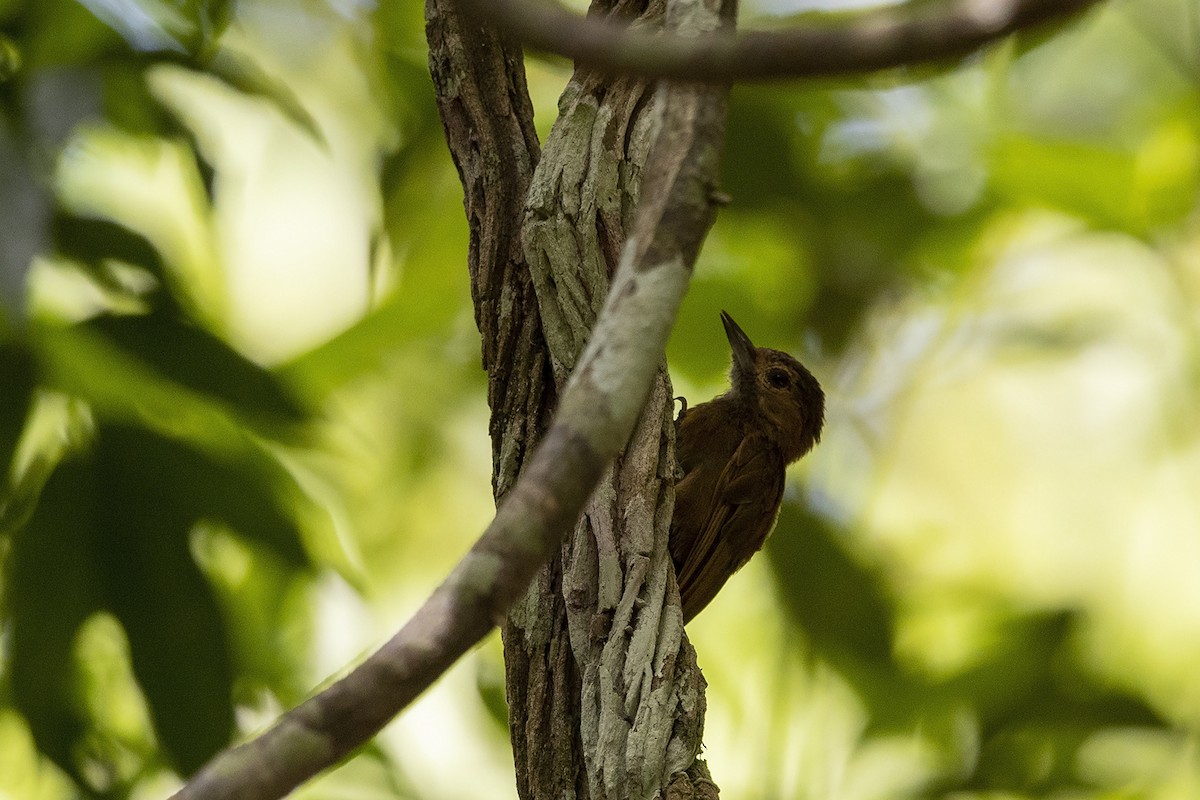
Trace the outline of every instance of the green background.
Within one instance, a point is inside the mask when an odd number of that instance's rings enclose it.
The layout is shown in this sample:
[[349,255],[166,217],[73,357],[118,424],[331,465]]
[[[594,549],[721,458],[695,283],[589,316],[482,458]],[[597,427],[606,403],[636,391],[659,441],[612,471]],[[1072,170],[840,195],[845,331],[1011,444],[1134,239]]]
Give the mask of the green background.
[[[1200,796],[1200,302],[1200,8],[1191,0],[1120,0],[1060,27],[1020,36],[952,65],[734,89],[723,188],[732,198],[709,237],[667,354],[676,391],[695,403],[723,391],[729,353],[717,315],[727,309],[757,343],[794,352],[823,380],[830,408],[822,445],[791,472],[781,523],[765,549],[689,629],[709,685],[705,756],[727,798],[1189,798]],[[0,0],[0,462],[13,465],[0,509],[0,798],[161,797],[233,736],[254,732],[390,635],[448,570],[492,516],[487,412],[467,280],[461,191],[441,135],[427,70],[419,2]],[[299,798],[514,798],[499,642],[493,635],[349,764],[297,792]],[[543,138],[569,70],[559,59],[529,58],[529,81]],[[746,6],[743,24],[770,28],[811,7]]]

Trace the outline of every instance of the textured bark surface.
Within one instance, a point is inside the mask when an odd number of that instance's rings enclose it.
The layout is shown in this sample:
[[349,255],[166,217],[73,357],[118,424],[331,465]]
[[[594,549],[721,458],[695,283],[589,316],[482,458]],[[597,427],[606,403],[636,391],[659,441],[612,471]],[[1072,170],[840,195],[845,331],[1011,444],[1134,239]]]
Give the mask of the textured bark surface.
[[[537,303],[520,238],[525,200],[539,153],[520,49],[477,25],[462,20],[448,0],[426,0],[426,14],[431,70],[449,148],[462,181],[470,235],[469,267],[476,320],[482,338],[483,366],[487,370],[493,458],[493,492],[498,503],[513,485],[527,456],[542,435],[556,395]],[[553,699],[577,697],[581,688],[571,649],[563,642],[552,652],[544,649],[533,664],[523,648],[505,648],[507,670],[528,677],[508,686],[517,786],[522,797],[528,796],[527,785],[554,786],[556,798],[572,795],[579,753],[571,744],[579,738],[571,714],[556,705]],[[543,614],[548,621],[566,619],[557,558],[534,579],[534,591],[545,603]],[[525,729],[546,729],[550,735],[530,749]],[[537,629],[526,632],[534,642],[550,638]],[[535,746],[550,741],[564,744],[553,749]]]
[[[673,411],[670,382],[663,364],[627,450],[605,474],[573,536],[564,544],[562,561],[545,571],[504,627],[512,731],[522,798],[541,800],[567,798],[716,797],[716,788],[697,758],[703,733],[704,683],[684,632],[666,546],[673,504]],[[559,102],[560,112],[529,190],[523,236],[556,381],[562,383],[574,368],[609,289],[610,276],[622,254],[641,194],[646,158],[663,118],[666,93],[723,91],[663,87],[635,77],[608,78],[577,69]],[[596,0],[591,11],[636,19],[635,26],[662,25],[667,5],[661,0]],[[672,2],[672,20],[693,31],[717,28],[720,10],[715,3]],[[710,216],[709,197],[701,197],[693,207]],[[646,231],[637,246],[652,247],[655,237]],[[687,137],[673,143],[686,152]]]
[[545,428],[555,399],[538,309],[519,236],[523,207],[539,152],[521,50],[478,24],[464,24],[448,0],[426,1],[427,38],[430,48],[430,69],[449,148],[464,188],[464,203],[470,234],[468,263],[476,321],[481,334],[483,367],[487,370],[493,456],[493,490],[498,502],[511,488],[524,461]]
[[[536,173],[526,202],[523,240],[539,301],[556,380],[563,381],[573,367],[608,292],[609,279],[618,262],[641,190],[641,174],[652,138],[654,84],[633,76],[609,78],[586,70],[576,70],[560,99],[558,118],[546,142],[545,156]],[[664,0],[595,0],[592,12],[637,18],[639,25],[660,25],[664,14]]]
[[[609,80],[587,72],[575,72],[559,102],[560,115],[546,143],[546,154],[524,206],[526,248],[539,298],[556,381],[561,383],[573,369],[604,299],[625,238],[625,225],[640,193],[640,170],[649,144],[649,114],[639,114],[653,89],[638,78]],[[589,610],[597,607],[597,572],[585,560],[597,558],[595,545],[576,548],[573,540],[564,547],[564,559],[552,562],[539,576],[503,626],[511,735],[517,767],[519,795],[526,800],[554,800],[608,796],[590,789],[581,722],[585,702],[594,715],[597,676],[594,662],[585,677],[578,672],[577,655],[591,650],[592,631]],[[608,566],[617,555],[614,525],[606,524],[604,555]],[[615,501],[611,469],[596,494],[611,506]],[[574,607],[576,637],[570,635],[567,603]],[[591,724],[587,749],[595,752],[597,725]],[[596,630],[595,641],[604,642],[608,631]],[[645,431],[639,430],[632,441],[645,443]],[[660,440],[656,431],[652,438],[657,458]],[[661,4],[648,14],[661,18]],[[649,404],[661,408],[660,397]],[[563,580],[564,568],[568,570],[567,587]],[[611,625],[611,618],[594,623]]]
[[[576,72],[559,103],[560,114],[539,166],[519,51],[474,25],[463,25],[445,0],[427,0],[427,16],[432,70],[448,141],[463,183],[471,237],[470,267],[473,293],[489,379],[496,498],[502,499],[543,428],[557,391],[576,365],[609,289],[610,278],[623,252],[641,192],[643,168],[666,104],[649,81]],[[666,544],[673,501],[673,435],[671,391],[663,365],[627,450],[607,472],[561,556],[542,570],[503,627],[508,693],[518,792],[524,798],[716,797],[716,789],[697,757],[703,728],[704,684],[683,631]],[[662,25],[664,0],[601,0],[597,11],[638,19],[638,25]],[[717,7],[694,0],[679,0],[677,13],[684,27],[711,29],[717,25]],[[711,223],[711,204],[706,196],[695,198],[703,230]],[[648,231],[639,244],[650,248],[657,239]],[[522,216],[524,249],[516,237]]]
[[[449,0],[427,0],[426,13],[431,71],[449,147],[464,187],[464,203],[470,230],[469,268],[476,319],[483,345],[483,365],[487,371],[493,457],[493,491],[498,504],[514,483],[526,458],[544,431],[556,394],[537,301],[519,237],[527,194],[539,153],[520,50],[488,31],[461,19]],[[521,646],[509,647],[511,622],[504,626],[506,671],[522,678],[507,682],[517,787],[521,797],[530,797],[530,786],[549,787],[553,797],[587,796],[577,764],[582,764],[575,710],[581,688],[573,654],[566,639],[551,641],[550,630],[566,627],[560,563],[556,558],[535,577],[529,596],[539,598],[541,621],[521,629]]]

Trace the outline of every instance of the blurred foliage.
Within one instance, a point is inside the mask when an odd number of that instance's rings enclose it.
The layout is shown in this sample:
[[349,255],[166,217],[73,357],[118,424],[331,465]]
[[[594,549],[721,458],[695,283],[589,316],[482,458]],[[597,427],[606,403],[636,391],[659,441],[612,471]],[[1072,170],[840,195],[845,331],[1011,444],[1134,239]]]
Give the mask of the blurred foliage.
[[[709,682],[708,758],[725,793],[740,798],[1196,797],[1200,787],[1195,741],[1200,719],[1200,582],[1197,303],[1200,281],[1200,9],[1190,0],[1122,0],[1058,28],[1020,37],[958,63],[852,79],[734,89],[724,183],[733,198],[709,238],[668,353],[678,390],[696,401],[721,390],[728,355],[716,313],[728,308],[757,342],[797,352],[824,380],[831,408],[823,445],[800,466],[766,556],[755,559],[690,628]],[[486,412],[465,267],[466,224],[427,77],[420,3],[343,0],[0,0],[0,647],[0,797],[162,796],[231,738],[257,730],[390,632],[438,581],[491,513]],[[345,767],[300,790],[298,797],[512,797],[499,645],[491,640]],[[563,63],[530,60],[528,75],[543,135],[567,74]],[[759,5],[747,17],[840,4]]]

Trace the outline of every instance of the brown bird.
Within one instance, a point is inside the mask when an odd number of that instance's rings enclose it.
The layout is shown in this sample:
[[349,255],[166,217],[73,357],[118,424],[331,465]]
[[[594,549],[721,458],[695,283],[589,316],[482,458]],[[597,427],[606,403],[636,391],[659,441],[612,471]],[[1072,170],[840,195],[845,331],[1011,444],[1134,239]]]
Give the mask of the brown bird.
[[816,378],[792,356],[774,349],[757,347],[725,311],[720,315],[732,349],[731,388],[724,394],[690,409],[685,406],[676,420],[677,456],[683,475],[676,487],[676,501],[668,545],[676,570],[685,624],[705,608],[730,577],[760,549],[776,523],[782,499],[786,466],[804,456],[819,441],[824,419],[824,394]]

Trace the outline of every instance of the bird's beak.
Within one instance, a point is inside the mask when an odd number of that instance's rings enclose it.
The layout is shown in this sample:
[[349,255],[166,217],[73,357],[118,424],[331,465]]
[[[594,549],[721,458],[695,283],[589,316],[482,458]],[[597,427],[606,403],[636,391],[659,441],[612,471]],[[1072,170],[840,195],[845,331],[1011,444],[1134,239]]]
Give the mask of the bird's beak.
[[731,346],[735,372],[743,376],[753,376],[755,372],[755,347],[749,338],[728,313],[722,310],[721,317],[727,337]]

